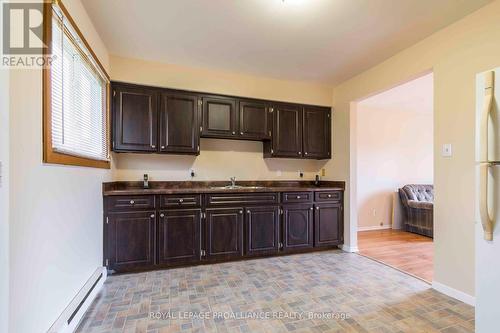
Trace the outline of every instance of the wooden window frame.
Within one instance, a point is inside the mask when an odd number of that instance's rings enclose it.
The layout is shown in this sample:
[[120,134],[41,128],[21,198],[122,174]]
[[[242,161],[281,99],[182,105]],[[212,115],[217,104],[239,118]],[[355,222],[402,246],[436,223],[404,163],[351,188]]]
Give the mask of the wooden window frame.
[[[43,163],[99,168],[106,169],[111,169],[110,161],[106,161],[76,156],[55,151],[52,144],[52,123],[51,78],[51,69],[48,65],[42,69],[42,85],[43,107]],[[106,71],[66,8],[60,0],[58,0],[44,2],[43,11],[43,41],[46,47],[44,49],[44,57],[47,58],[52,54],[52,26],[53,10],[52,8],[54,1],[61,10],[63,14],[72,26],[102,72],[105,76],[107,80],[105,91],[106,91],[106,139],[109,144],[110,140],[110,78]],[[110,148],[108,144],[108,155]]]

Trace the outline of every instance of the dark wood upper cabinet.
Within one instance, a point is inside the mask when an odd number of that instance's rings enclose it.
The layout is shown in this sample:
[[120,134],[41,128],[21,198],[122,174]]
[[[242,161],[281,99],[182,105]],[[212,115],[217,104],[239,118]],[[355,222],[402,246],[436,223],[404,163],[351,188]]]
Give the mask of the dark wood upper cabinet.
[[273,157],[323,159],[331,159],[331,112],[330,108],[243,98],[135,85],[127,83],[113,82],[112,117],[112,150],[118,152],[153,152],[173,154],[184,154],[199,155],[200,137],[263,141],[264,157]]
[[114,87],[113,118],[113,150],[118,151],[157,152],[157,115],[158,93],[156,90],[139,87],[121,86]]
[[160,152],[182,154],[190,154],[199,155],[199,141],[198,104],[198,97],[194,95],[167,92],[161,94],[160,111]]
[[313,159],[326,159],[330,158],[331,152],[331,129],[330,108],[310,107],[304,107],[303,112],[303,157]]
[[209,260],[231,259],[241,257],[243,254],[243,208],[215,208],[206,210],[206,255]]
[[201,209],[184,209],[182,210],[173,210],[161,211],[159,216],[158,231],[158,245],[159,251],[158,260],[160,264],[185,264],[195,262],[200,260],[201,245],[200,241]]
[[270,206],[268,207],[262,206],[258,207],[246,208],[245,221],[246,237],[245,254],[247,255],[270,254],[279,252],[279,243],[280,223],[279,208],[276,206]]
[[281,157],[302,158],[302,108],[297,105],[286,105],[277,105],[273,107],[273,123],[274,121],[273,135],[270,155],[274,157]]
[[239,100],[239,134],[241,138],[257,140],[271,139],[271,131],[269,119],[270,115],[267,104],[264,102]]
[[202,96],[202,136],[206,137],[229,138],[236,138],[238,134],[237,131],[237,123],[236,100],[232,98],[212,96]]
[[313,205],[285,205],[283,208],[283,222],[284,226],[283,237],[283,246],[285,251],[303,249],[313,247]]
[[106,238],[108,266],[109,268],[117,271],[121,271],[137,269],[153,266],[155,262],[155,211],[144,211],[140,212],[130,212],[114,213],[109,215],[106,224]]
[[340,201],[335,203],[325,203],[317,204],[315,208],[315,237],[314,246],[316,247],[337,245],[342,242],[342,231],[341,227],[343,219],[342,218],[342,204]]

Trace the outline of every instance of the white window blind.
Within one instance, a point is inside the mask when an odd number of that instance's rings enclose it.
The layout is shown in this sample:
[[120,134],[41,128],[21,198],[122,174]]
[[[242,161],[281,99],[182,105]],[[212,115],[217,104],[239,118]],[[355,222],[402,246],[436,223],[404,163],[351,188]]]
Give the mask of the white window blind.
[[107,133],[107,80],[93,57],[81,41],[70,23],[58,9],[54,7],[52,26],[52,53],[54,58],[51,68],[51,111],[52,149],[57,152],[70,155],[104,161],[109,161]]

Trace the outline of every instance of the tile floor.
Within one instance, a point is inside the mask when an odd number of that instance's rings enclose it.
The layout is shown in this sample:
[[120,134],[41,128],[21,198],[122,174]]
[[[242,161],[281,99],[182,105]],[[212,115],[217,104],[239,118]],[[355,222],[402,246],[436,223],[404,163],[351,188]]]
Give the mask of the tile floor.
[[78,332],[281,332],[440,332],[449,333],[474,331],[474,311],[472,307],[434,291],[424,282],[360,255],[336,251],[312,253],[159,271],[111,276],[79,326]]

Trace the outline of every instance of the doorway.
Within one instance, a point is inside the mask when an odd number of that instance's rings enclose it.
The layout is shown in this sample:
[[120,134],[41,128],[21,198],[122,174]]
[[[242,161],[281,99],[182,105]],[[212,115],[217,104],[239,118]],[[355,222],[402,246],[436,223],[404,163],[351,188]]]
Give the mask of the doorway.
[[357,102],[355,110],[355,150],[355,186],[358,246],[360,254],[366,256],[431,283],[433,276],[433,86],[433,74],[429,73]]

